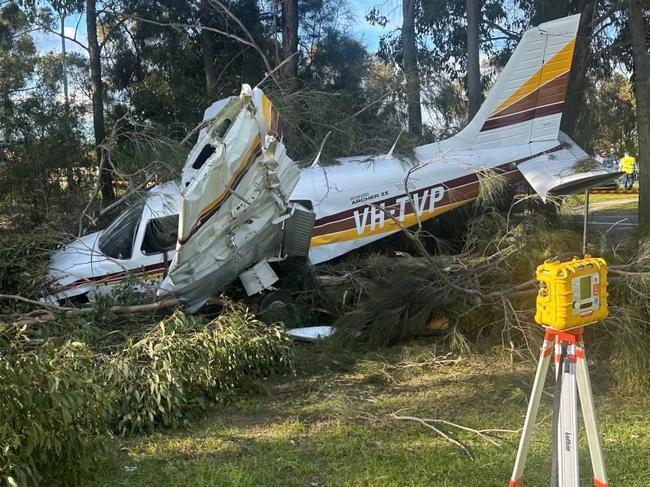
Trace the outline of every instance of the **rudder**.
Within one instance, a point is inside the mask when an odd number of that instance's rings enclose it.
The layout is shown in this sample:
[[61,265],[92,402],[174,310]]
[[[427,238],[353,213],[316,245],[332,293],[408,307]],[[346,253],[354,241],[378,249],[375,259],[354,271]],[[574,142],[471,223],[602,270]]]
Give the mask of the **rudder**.
[[554,140],[558,138],[561,118],[565,100],[580,15],[574,15],[542,24],[526,32],[477,114],[467,127],[451,140],[456,148],[483,148],[515,145],[547,140]]

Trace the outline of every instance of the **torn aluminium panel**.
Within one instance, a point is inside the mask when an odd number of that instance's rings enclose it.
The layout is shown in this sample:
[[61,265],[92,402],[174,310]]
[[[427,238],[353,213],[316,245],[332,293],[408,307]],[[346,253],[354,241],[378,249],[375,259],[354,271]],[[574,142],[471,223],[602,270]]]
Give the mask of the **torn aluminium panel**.
[[196,310],[220,289],[232,282],[245,270],[262,261],[283,258],[283,230],[287,220],[295,214],[296,209],[289,204],[289,197],[298,181],[300,173],[294,162],[288,157],[280,137],[279,116],[269,100],[260,90],[243,85],[240,96],[223,100],[207,110],[204,119],[206,126],[200,133],[197,143],[189,155],[182,174],[178,242],[175,257],[161,286],[160,295],[171,293],[183,300],[190,310]]

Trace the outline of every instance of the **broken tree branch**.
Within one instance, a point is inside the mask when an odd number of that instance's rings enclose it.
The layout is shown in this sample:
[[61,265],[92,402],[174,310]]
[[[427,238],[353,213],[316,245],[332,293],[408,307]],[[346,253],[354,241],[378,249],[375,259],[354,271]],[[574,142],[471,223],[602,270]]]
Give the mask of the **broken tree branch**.
[[472,461],[475,459],[473,455],[467,447],[459,441],[453,438],[438,428],[421,418],[413,416],[400,416],[395,413],[391,413],[391,418],[398,420],[402,420],[416,422],[434,431],[440,436],[449,442],[453,444],[462,450]]
[[[16,295],[11,295],[1,294],[0,300],[11,300],[18,301],[40,307],[41,311],[35,312],[35,311],[30,312],[16,319],[13,324],[17,326],[38,324],[50,321],[54,319],[58,316],[74,316],[90,314],[96,311],[94,308],[83,308],[61,307],[37,301]],[[118,315],[123,315],[143,313],[153,313],[159,310],[180,306],[182,304],[175,298],[170,298],[160,301],[137,305],[116,305],[108,308],[108,312]],[[42,311],[43,307],[48,311]]]
[[76,308],[62,307],[58,306],[40,302],[35,300],[23,297],[24,296],[16,295],[0,294],[0,300],[10,300],[17,301],[29,304],[43,308],[54,310],[61,312],[65,312],[70,310],[74,310]]
[[416,422],[434,431],[448,441],[457,446],[473,460],[475,459],[468,448],[459,441],[451,437],[438,428],[433,424],[442,424],[473,433],[485,440],[496,446],[501,446],[501,443],[490,437],[489,434],[504,433],[518,433],[522,430],[512,430],[495,428],[491,429],[476,429],[457,424],[446,420],[438,419],[422,418],[414,416],[401,416],[396,413],[390,415],[393,419],[411,421]]

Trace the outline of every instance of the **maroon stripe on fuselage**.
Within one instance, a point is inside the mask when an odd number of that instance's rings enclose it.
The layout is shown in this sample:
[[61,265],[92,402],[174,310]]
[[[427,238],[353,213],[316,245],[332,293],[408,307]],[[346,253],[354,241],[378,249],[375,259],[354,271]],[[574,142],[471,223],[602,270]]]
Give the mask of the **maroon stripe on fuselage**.
[[[478,173],[473,173],[430,186],[421,188],[416,191],[421,191],[430,190],[436,187],[442,186],[446,189],[451,189],[478,181]],[[354,217],[354,211],[367,205],[362,205],[354,208],[344,210],[340,212],[320,218],[315,223],[314,228],[337,221]],[[500,165],[491,169],[499,173],[507,172],[513,164],[517,165],[542,155],[554,152],[561,149],[559,145],[545,151]],[[397,199],[403,198],[407,194],[402,194],[378,201],[374,201],[370,204],[379,205],[383,204],[387,207],[397,204]]]
[[140,267],[134,269],[116,272],[102,275],[79,279],[67,285],[52,290],[53,295],[76,287],[79,287],[85,284],[100,284],[106,281],[112,281],[126,276],[130,273],[134,275],[141,275],[164,269],[166,267],[164,262],[158,263]]

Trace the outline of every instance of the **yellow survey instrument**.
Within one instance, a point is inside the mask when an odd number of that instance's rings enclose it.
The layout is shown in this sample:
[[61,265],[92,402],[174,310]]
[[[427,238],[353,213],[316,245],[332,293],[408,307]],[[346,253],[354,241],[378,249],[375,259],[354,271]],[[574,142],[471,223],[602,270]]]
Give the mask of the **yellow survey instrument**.
[[607,299],[607,264],[603,258],[593,258],[588,254],[582,258],[574,257],[570,260],[554,259],[538,266],[536,274],[539,284],[535,321],[539,324],[560,330],[564,330],[593,323],[606,318],[608,314]]
[[607,265],[603,259],[585,255],[583,259],[574,256],[571,260],[557,258],[549,260],[537,268],[536,276],[540,285],[537,300],[536,322],[545,327],[545,337],[539,356],[538,365],[509,487],[522,487],[524,470],[549,365],[554,361],[556,381],[553,412],[553,441],[551,465],[551,485],[562,487],[580,487],[578,425],[578,395],[580,401],[593,471],[593,486],[598,487],[608,487],[603,455],[599,439],[592,391],[583,339],[583,326],[590,324],[607,317]]

